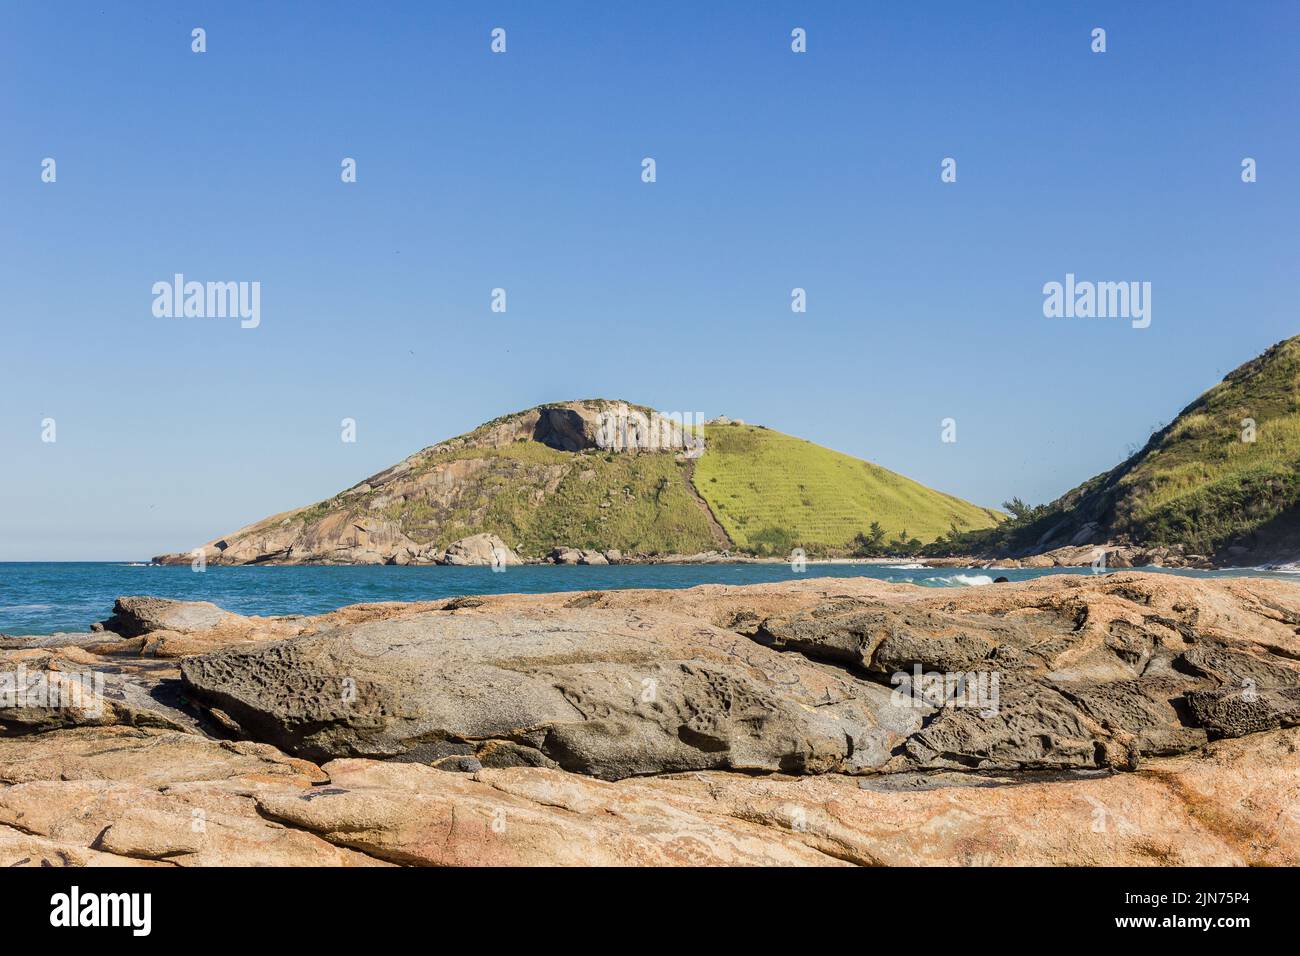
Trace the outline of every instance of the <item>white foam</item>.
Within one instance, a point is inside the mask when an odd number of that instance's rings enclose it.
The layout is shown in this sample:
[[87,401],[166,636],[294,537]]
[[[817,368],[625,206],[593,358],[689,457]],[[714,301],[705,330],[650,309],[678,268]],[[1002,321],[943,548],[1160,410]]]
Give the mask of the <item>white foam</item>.
[[927,578],[928,582],[961,586],[977,586],[990,585],[994,583],[993,578],[988,575],[971,575],[957,574],[952,576]]

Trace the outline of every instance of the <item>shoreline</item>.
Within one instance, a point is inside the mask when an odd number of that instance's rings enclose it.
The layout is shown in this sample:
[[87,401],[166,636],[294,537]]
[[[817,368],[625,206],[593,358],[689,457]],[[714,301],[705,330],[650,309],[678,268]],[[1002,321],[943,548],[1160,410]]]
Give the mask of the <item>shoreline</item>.
[[[281,574],[252,570],[212,576],[194,573],[189,566],[171,566],[172,572],[149,573],[149,565],[136,562],[10,562],[5,591],[0,597],[0,638],[45,636],[81,631],[95,623],[90,608],[124,594],[152,594],[171,600],[224,602],[244,613],[274,616],[307,616],[330,613],[353,604],[410,602],[512,593],[521,594],[646,591],[673,592],[704,586],[728,588],[762,585],[800,586],[801,582],[819,581],[839,587],[854,587],[858,581],[872,581],[921,593],[997,590],[1044,579],[1105,580],[1125,570],[1195,581],[1297,580],[1297,572],[1262,568],[1197,569],[1148,567],[1095,572],[1089,567],[1019,568],[952,566],[872,560],[827,559],[809,562],[804,571],[795,572],[786,562],[636,563],[621,568],[593,566],[574,574],[537,570],[544,565],[518,566],[500,574],[479,566],[466,573],[387,574],[375,569],[394,566],[323,564],[272,565],[286,570]],[[258,566],[224,565],[232,569]],[[452,566],[418,566],[428,569]]]
[[190,565],[197,559],[207,565],[248,566],[495,566],[499,568],[530,565],[709,565],[713,564],[915,566],[922,568],[958,568],[976,570],[1009,570],[1095,567],[1100,571],[1141,568],[1223,570],[1242,567],[1287,569],[1300,567],[1300,554],[1232,548],[1221,554],[1195,554],[1182,545],[1138,545],[1123,541],[1072,544],[1030,554],[970,555],[855,555],[828,548],[815,556],[796,546],[787,555],[755,555],[724,548],[691,553],[628,551],[612,548],[579,548],[560,544],[543,554],[522,554],[493,533],[481,532],[436,549],[352,549],[259,551],[250,558],[248,552],[226,549],[225,543],[186,553],[168,553],[152,557],[149,564]]
[[[1027,563],[1025,558],[973,559],[950,557],[903,558],[808,558],[803,563],[807,566],[875,566],[900,569],[997,571],[1071,569],[1092,567],[1095,562],[1086,560],[1046,563]],[[518,567],[572,567],[744,565],[788,565],[792,563],[789,558],[740,556],[717,557],[672,555],[661,558],[628,558],[596,564],[555,562],[543,559],[524,559]],[[1097,573],[1110,573],[1125,570],[1164,571],[1265,571],[1279,573],[1300,573],[1300,562],[1282,561],[1251,564],[1205,562],[1194,565],[1180,564],[1122,564],[1108,565]],[[430,562],[400,564],[392,562],[278,561],[260,561],[243,563],[209,562],[207,567],[342,568],[375,567],[408,568],[456,567],[489,567],[487,563],[459,565]],[[189,561],[102,560],[98,561],[24,561],[0,562],[0,566],[7,564],[107,564],[146,567],[171,567],[188,565]]]

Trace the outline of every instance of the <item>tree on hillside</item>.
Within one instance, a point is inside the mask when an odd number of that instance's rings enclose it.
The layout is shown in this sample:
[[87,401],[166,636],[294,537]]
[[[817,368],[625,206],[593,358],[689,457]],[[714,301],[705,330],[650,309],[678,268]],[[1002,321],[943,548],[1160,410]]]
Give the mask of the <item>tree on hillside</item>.
[[892,554],[899,555],[905,555],[909,553],[909,536],[908,531],[904,528],[897,537],[892,540],[889,545],[889,549]]
[[1033,509],[1019,497],[1014,497],[1008,501],[1004,501],[1002,504],[1003,509],[1010,513],[1016,519],[1023,519]]
[[872,521],[868,531],[856,533],[853,540],[854,555],[864,557],[879,557],[882,552],[882,547],[886,533],[878,521]]

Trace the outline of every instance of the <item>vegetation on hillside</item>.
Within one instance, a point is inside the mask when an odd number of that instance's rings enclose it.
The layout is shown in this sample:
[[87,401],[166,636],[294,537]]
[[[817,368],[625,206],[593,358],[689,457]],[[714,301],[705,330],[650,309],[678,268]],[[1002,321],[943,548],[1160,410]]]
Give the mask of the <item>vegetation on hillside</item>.
[[1087,481],[1050,505],[1030,508],[1017,501],[1006,503],[1014,519],[994,529],[952,537],[927,549],[932,553],[1006,554],[1061,545],[1092,522],[1098,539],[1154,545],[1181,545],[1191,553],[1214,554],[1234,545],[1260,550],[1298,541],[1296,513],[1300,491],[1300,336],[1280,343],[1234,371],[1182,411],[1172,423],[1153,434],[1145,446],[1113,470]]
[[696,465],[694,484],[737,547],[759,554],[787,554],[792,547],[802,547],[810,553],[863,553],[855,537],[867,533],[872,521],[882,529],[882,547],[904,536],[898,551],[882,553],[908,553],[956,527],[962,530],[990,527],[1000,519],[998,513],[933,490],[884,468],[760,426],[730,424],[706,426],[705,435],[708,449]]
[[425,497],[389,504],[382,514],[400,523],[404,532],[416,542],[443,547],[462,537],[486,531],[494,533],[527,555],[542,555],[557,545],[661,553],[693,553],[713,546],[708,519],[685,488],[684,464],[665,454],[628,455],[590,451],[576,453],[557,450],[536,442],[522,441],[499,448],[461,448],[432,456],[413,476],[462,461],[478,466],[455,480],[456,492],[445,506]]
[[1017,497],[1002,503],[1002,507],[1011,517],[991,528],[964,531],[954,527],[949,532],[915,552],[922,556],[975,555],[983,557],[999,557],[1032,550],[1045,533],[1060,525],[1060,516],[1047,505],[1030,506]]

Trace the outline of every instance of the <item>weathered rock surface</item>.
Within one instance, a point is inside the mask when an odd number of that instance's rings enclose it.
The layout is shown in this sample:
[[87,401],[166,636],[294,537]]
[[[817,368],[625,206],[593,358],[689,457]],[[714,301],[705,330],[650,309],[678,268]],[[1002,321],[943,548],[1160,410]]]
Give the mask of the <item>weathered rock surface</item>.
[[1174,865],[1295,865],[1300,859],[1300,730],[1211,744],[1202,754],[1157,759],[1136,773],[1025,780],[950,774],[848,778],[836,775],[792,779],[711,772],[607,782],[546,769],[517,768],[456,775],[416,765],[340,759],[326,764],[330,785],[299,793],[266,790],[257,797],[262,814],[390,862],[441,865]]
[[249,735],[315,760],[338,756],[397,757],[425,762],[470,754],[487,766],[547,765],[608,778],[706,768],[802,772],[856,771],[880,767],[920,722],[924,709],[892,707],[888,689],[815,662],[771,651],[733,633],[686,617],[606,610],[553,608],[492,614],[477,606],[453,612],[429,612],[340,628],[275,644],[239,648],[187,659],[181,665],[186,692],[231,716]]
[[1045,778],[962,774],[788,777],[706,772],[608,782],[545,768],[484,769],[475,774],[451,773],[416,764],[347,759],[316,766],[253,743],[213,743],[190,735],[119,728],[88,728],[0,740],[0,865],[374,865],[378,863],[452,865],[1296,865],[1300,860],[1300,730],[1288,729],[1213,743],[1192,754],[1152,760],[1136,773],[1059,775]]
[[0,732],[29,733],[67,727],[124,725],[200,732],[198,718],[181,706],[179,672],[172,664],[148,660],[102,659],[75,645],[59,648],[39,648],[0,652]]
[[[1207,569],[1215,566],[1207,556],[1189,552],[1181,546],[1144,546],[1102,540],[1094,528],[1085,527],[1066,545],[1028,554],[999,557],[988,564],[1001,568],[1038,568],[1095,566],[1102,570],[1111,570],[1146,567],[1185,568]],[[960,565],[969,565],[970,558],[955,559],[926,559],[928,563]],[[1088,543],[1095,538],[1096,543]]]
[[523,563],[516,553],[508,547],[502,539],[493,534],[478,534],[457,541],[448,546],[445,553],[440,560],[441,564],[457,566],[496,566],[500,567],[517,566]]
[[377,865],[373,858],[334,845],[314,835],[264,819],[257,811],[256,796],[265,789],[299,793],[328,779],[319,767],[285,756],[264,745],[245,742],[216,743],[190,734],[111,727],[63,730],[32,736],[0,739],[0,865],[94,865],[151,862],[180,865]]
[[27,733],[77,726],[121,726],[169,729],[203,734],[223,729],[206,720],[183,699],[177,657],[207,652],[229,645],[292,637],[313,626],[313,621],[353,620],[356,615],[385,613],[381,604],[362,611],[345,610],[316,619],[247,617],[227,612],[207,602],[186,602],[144,597],[124,597],[117,600],[114,615],[106,622],[118,631],[103,630],[103,623],[89,633],[0,638],[0,732]]
[[[78,676],[102,674],[93,706],[0,706],[0,865],[750,864],[1297,865],[1300,848],[1300,585],[1261,579],[1202,580],[1129,572],[944,591],[856,579],[816,579],[761,586],[467,597],[414,604],[358,605],[313,618],[253,618],[132,598],[119,605],[119,633],[8,640],[0,650],[0,673],[28,669],[56,687]],[[153,655],[172,640],[181,660]]]
[[[1217,737],[1295,724],[1300,640],[1276,609],[1297,598],[1294,586],[1259,581],[1193,582],[1166,576],[1122,574],[1109,577],[1054,578],[999,588],[944,592],[857,581],[767,591],[787,610],[774,612],[762,589],[697,588],[687,592],[617,592],[571,597],[558,609],[555,596],[485,598],[455,611],[429,611],[335,628],[272,645],[238,646],[182,662],[185,693],[228,714],[245,733],[311,759],[363,756],[426,762],[471,755],[485,766],[542,765],[612,778],[710,768],[810,774],[949,769],[996,771],[1131,768],[1146,756],[1185,752]],[[1237,718],[1204,695],[1246,688],[1254,710]]]
[[[879,677],[916,671],[998,675],[1000,701],[995,709],[946,707],[907,743],[908,754],[918,766],[994,769],[1127,766],[1145,754],[1174,753],[1196,747],[1208,738],[1295,724],[1300,641],[1288,610],[1297,598],[1292,586],[1254,580],[1196,581],[1144,573],[1094,577],[1070,576],[964,592],[958,599],[926,597],[909,602],[841,600],[763,621],[755,640]],[[1207,700],[1238,692],[1254,697],[1252,719],[1208,718]]]
[[208,602],[188,602],[145,596],[119,597],[115,603],[112,616],[102,623],[102,629],[127,638],[137,637],[152,631],[169,631],[183,634],[209,630],[238,621],[239,617]]

